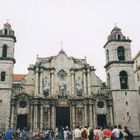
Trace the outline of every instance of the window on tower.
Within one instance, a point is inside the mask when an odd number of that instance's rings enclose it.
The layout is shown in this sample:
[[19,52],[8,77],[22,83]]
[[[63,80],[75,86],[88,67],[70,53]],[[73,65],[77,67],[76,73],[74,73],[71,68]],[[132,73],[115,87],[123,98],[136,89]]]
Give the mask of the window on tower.
[[7,57],[7,45],[4,45],[3,48],[2,53],[2,57]]
[[117,36],[118,41],[119,40],[121,40],[121,35],[119,33]]
[[138,73],[137,74],[137,80],[140,81],[140,77]]
[[108,49],[106,50],[107,62],[109,61],[109,53]]
[[117,53],[119,62],[120,61],[124,61],[125,59],[125,52],[124,47],[120,46],[119,48],[118,46]]
[[6,74],[3,70],[1,73],[1,81],[5,81],[6,77]]
[[126,71],[121,71],[119,77],[120,75],[120,85],[121,89],[128,89],[128,75]]
[[139,85],[138,93],[140,96],[140,87]]
[[111,87],[110,78],[110,74],[108,72],[107,77],[107,83],[109,87]]
[[8,34],[8,30],[6,28],[4,31],[5,36],[6,35]]

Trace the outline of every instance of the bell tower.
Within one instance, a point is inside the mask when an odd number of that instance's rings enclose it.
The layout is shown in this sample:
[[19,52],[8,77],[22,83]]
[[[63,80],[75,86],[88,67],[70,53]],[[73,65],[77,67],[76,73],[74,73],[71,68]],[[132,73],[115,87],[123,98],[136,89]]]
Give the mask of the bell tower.
[[8,23],[9,22],[5,23],[3,28],[0,31],[0,117],[0,127],[3,128],[7,128],[9,126],[10,112],[10,105],[12,90],[12,78],[14,65],[15,61],[14,56],[14,48],[16,40],[16,38],[10,24]]
[[113,101],[114,122],[116,125],[120,124],[123,126],[127,125],[130,129],[134,129],[136,130],[133,130],[138,132],[139,128],[138,112],[137,111],[136,98],[137,92],[135,87],[134,78],[133,66],[133,62],[131,58],[131,39],[127,38],[122,34],[121,29],[116,26],[115,26],[108,37],[107,40],[106,44],[104,45],[106,60],[106,64],[105,66],[107,78],[107,84],[110,88],[112,93]]

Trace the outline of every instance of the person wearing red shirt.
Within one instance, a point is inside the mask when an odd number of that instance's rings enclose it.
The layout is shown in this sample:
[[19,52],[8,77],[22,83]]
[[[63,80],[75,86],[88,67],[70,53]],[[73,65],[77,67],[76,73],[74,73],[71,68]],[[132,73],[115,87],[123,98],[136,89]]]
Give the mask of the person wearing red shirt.
[[106,126],[103,131],[104,136],[104,140],[111,140],[112,131],[110,130],[108,126]]

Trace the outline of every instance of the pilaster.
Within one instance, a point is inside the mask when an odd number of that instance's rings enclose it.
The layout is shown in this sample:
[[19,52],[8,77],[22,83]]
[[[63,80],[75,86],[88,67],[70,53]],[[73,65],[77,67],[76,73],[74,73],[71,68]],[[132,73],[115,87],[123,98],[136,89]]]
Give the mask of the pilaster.
[[38,101],[36,100],[34,100],[34,118],[33,129],[37,129],[38,127],[38,120],[37,122],[38,114]]
[[72,68],[71,73],[71,93],[73,96],[75,91],[75,87],[74,84],[75,86],[74,74],[74,70]]
[[33,104],[31,104],[30,109],[30,132],[33,132]]
[[88,126],[88,120],[87,115],[88,117],[87,112],[87,103],[88,105],[87,100],[85,100],[84,103],[84,125],[87,126]]
[[87,70],[83,69],[83,73],[84,81],[84,94],[87,94],[87,85],[86,82],[87,84],[86,79],[86,71]]
[[96,111],[95,104],[95,100],[93,100],[93,126],[95,129],[96,125]]
[[38,86],[39,74],[39,69],[40,68],[36,67],[35,74],[35,96],[38,96]]
[[54,69],[52,69],[51,72],[51,95],[55,94],[54,93],[54,81],[55,83],[54,76]]
[[87,74],[88,88],[88,95],[91,95],[91,90],[90,77],[90,70],[88,67]]
[[51,115],[50,117],[51,114],[50,107],[47,107],[47,112],[48,110],[47,114],[48,112],[47,117],[48,117],[47,126],[49,128],[51,128]]
[[15,105],[14,101],[12,101],[11,106],[11,128],[14,128],[15,124],[14,123],[14,119],[15,109]]
[[72,100],[71,105],[72,119],[72,129],[74,129],[76,124],[76,105],[75,101],[73,101]]
[[89,127],[90,125],[93,129],[93,116],[92,107],[93,105],[92,100],[89,100]]
[[113,116],[113,105],[112,101],[108,101],[109,110],[110,118],[110,124],[113,125],[114,125]]
[[43,73],[43,69],[40,69],[40,96],[43,97],[43,75],[42,77]]
[[42,132],[43,128],[43,105],[41,103],[40,114],[40,129]]
[[55,109],[56,109],[54,105],[54,103],[51,107],[51,128],[54,130],[56,122],[55,124],[55,111],[56,113]]

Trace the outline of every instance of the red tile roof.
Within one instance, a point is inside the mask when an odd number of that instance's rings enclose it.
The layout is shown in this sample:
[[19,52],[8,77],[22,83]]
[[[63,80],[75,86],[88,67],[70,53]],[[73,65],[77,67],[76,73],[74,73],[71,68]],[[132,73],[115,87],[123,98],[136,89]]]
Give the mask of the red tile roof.
[[21,81],[25,76],[25,74],[13,74],[12,80],[15,81]]

